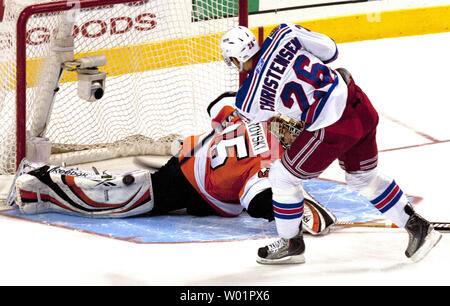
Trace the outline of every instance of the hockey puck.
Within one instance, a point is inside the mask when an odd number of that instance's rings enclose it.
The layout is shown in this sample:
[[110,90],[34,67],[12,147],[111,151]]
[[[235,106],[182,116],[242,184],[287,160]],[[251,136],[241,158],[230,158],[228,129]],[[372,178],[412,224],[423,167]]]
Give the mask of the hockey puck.
[[135,179],[133,175],[129,174],[123,177],[122,182],[126,185],[130,185],[134,183]]

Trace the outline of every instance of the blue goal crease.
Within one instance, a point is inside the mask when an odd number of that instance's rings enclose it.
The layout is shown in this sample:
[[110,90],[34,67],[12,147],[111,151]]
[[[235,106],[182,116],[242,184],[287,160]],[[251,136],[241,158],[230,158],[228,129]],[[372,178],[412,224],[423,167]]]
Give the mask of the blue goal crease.
[[[241,216],[234,218],[225,218],[217,216],[200,217],[178,214],[159,216],[142,216],[119,219],[102,219],[86,218],[55,213],[48,213],[32,215],[25,215],[16,210],[11,210],[1,213],[5,215],[62,227],[138,243],[162,243],[227,241],[253,239],[257,239],[277,236],[275,222],[268,222],[263,219],[251,218],[245,211]],[[305,190],[309,192],[312,196],[333,213],[339,221],[352,222],[363,222],[383,218],[380,212],[366,199],[343,184],[317,179],[303,181]]]

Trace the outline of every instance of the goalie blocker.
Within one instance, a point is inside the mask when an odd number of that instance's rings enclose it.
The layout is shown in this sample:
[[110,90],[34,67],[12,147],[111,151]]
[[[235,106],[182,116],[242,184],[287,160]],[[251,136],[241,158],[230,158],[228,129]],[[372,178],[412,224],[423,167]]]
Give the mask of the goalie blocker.
[[[218,215],[216,211],[203,199],[187,180],[180,169],[180,164],[177,158],[172,158],[160,169],[153,174],[144,169],[122,174],[111,174],[107,173],[99,174],[93,172],[56,166],[31,164],[24,160],[19,171],[9,198],[10,205],[16,204],[23,214],[34,214],[52,212],[85,217],[104,218],[122,218],[146,214],[151,215],[157,215],[166,214],[174,210],[185,209],[188,214],[199,216]],[[305,201],[303,227],[305,231],[313,235],[327,234],[330,226],[336,222],[335,216],[305,191]],[[272,192],[268,188],[256,196],[251,202],[248,209],[249,215],[256,218],[264,218],[270,221],[274,220],[271,200]]]

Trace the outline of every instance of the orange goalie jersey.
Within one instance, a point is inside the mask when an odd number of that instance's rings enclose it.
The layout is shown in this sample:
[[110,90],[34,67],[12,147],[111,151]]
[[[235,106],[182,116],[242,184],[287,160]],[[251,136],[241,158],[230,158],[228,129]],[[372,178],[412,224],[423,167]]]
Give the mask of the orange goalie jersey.
[[[220,133],[217,133],[207,140],[199,150],[181,166],[181,170],[192,185],[213,208],[221,215],[227,217],[237,216],[242,212],[243,208],[247,208],[253,197],[263,190],[270,188],[270,184],[268,180],[268,171],[272,162],[279,158],[283,154],[283,149],[279,143],[267,130],[265,123],[246,124],[237,117],[226,124]],[[190,136],[185,139],[180,153],[179,160],[191,153],[194,146],[205,138],[206,134],[196,136]],[[211,114],[213,127],[224,120],[236,110],[232,107],[227,105],[221,108],[215,114]]]

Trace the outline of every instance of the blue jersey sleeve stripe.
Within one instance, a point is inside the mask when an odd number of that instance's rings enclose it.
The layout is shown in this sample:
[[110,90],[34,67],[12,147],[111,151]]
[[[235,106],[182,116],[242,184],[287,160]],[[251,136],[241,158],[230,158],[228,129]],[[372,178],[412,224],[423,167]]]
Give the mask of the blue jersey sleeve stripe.
[[[256,68],[252,72],[247,78],[244,82],[240,89],[239,89],[236,100],[236,105],[239,109],[244,111],[249,108],[245,104],[244,102],[248,100],[249,89],[250,89],[252,83],[256,80],[257,74],[258,73],[255,73]],[[273,41],[271,37],[267,37],[269,38],[265,39],[261,48],[260,55],[258,62],[262,59],[268,48],[269,48]],[[278,30],[277,33],[279,32]]]
[[235,104],[238,109],[242,109],[242,106],[246,96],[247,96],[250,85],[253,78],[253,72],[252,72],[243,83],[241,87],[239,89],[237,93],[236,98]]
[[[274,39],[269,38],[263,43],[263,47],[260,54],[261,54],[259,61],[265,61],[263,66],[259,72],[258,71],[259,76],[257,77],[255,90],[253,91],[248,104],[243,106],[246,109],[242,109],[246,112],[249,112],[255,95],[264,71],[267,66],[267,61],[264,60],[269,57],[270,57],[277,48],[281,40],[286,34],[291,32],[292,30],[285,28],[277,32],[277,37]],[[254,75],[257,76],[257,74]],[[267,40],[267,45],[266,43]]]
[[[288,34],[292,32],[292,31],[293,30],[289,29],[282,33],[280,37],[273,41],[276,44],[272,47],[274,48],[269,48],[269,46],[267,46],[269,52],[268,54],[266,49],[266,53],[261,53],[261,57],[262,59],[266,58],[270,58],[277,49],[282,39]],[[262,77],[263,74],[268,65],[268,61],[265,61],[265,62],[259,74],[256,85],[255,89],[251,94],[250,100],[248,104],[245,108],[244,110],[245,112],[249,112],[254,99],[254,97],[259,87]]]

